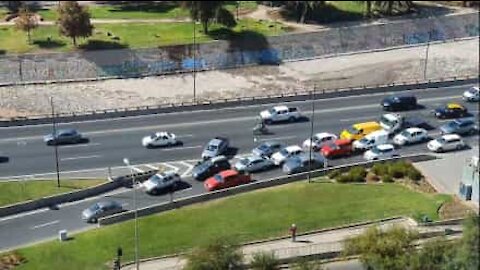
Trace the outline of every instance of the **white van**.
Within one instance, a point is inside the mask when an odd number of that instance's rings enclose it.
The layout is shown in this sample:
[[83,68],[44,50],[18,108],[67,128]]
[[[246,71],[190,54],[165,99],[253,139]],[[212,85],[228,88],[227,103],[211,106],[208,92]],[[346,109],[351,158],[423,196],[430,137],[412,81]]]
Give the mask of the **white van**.
[[389,132],[386,132],[388,131],[382,129],[382,130],[375,131],[367,135],[363,138],[359,140],[353,142],[352,146],[355,151],[362,150],[360,151],[368,150],[375,146],[388,143],[387,142],[389,137]]

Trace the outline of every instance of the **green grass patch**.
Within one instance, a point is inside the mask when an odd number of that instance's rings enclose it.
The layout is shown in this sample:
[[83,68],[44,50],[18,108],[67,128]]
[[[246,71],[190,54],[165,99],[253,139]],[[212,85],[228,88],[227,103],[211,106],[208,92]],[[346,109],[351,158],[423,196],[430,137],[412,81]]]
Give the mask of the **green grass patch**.
[[105,180],[61,180],[61,187],[58,189],[56,180],[40,180],[38,181],[0,182],[0,206],[7,205],[40,198],[57,194],[75,191],[100,184],[101,183],[105,182]]
[[[194,205],[176,210],[142,218],[138,222],[139,234],[140,256],[144,258],[177,252],[209,242],[214,238],[225,236],[234,236],[239,242],[287,235],[290,224],[296,223],[300,232],[351,223],[400,215],[409,215],[424,213],[434,219],[438,219],[437,209],[446,201],[450,200],[451,196],[445,195],[417,193],[397,184],[371,185],[339,184],[331,183],[309,183],[302,182],[261,190],[201,204]],[[18,250],[19,254],[25,257],[28,262],[15,269],[70,269],[107,269],[107,263],[113,261],[117,247],[122,247],[124,251],[123,261],[131,261],[134,256],[134,221],[118,224],[75,235],[74,240],[62,243],[53,241]]]
[[[130,24],[96,24],[93,35],[86,39],[79,38],[77,41],[80,49],[101,49],[124,48],[147,48],[168,45],[193,43],[193,23],[138,23]],[[0,29],[0,49],[9,53],[20,53],[44,51],[69,51],[74,50],[71,39],[65,37],[60,35],[56,26],[41,26],[32,31],[32,44],[28,44],[26,33],[18,30],[11,26],[2,26]],[[285,32],[280,23],[276,23],[265,21],[245,20],[241,20],[236,27],[229,31],[241,36],[245,32],[253,32],[258,35],[263,36],[274,35],[281,34]],[[204,42],[216,39],[229,38],[220,34],[225,28],[220,25],[215,24],[210,26],[210,35],[205,35],[201,26],[196,25],[196,42]],[[110,32],[110,36],[106,35]]]

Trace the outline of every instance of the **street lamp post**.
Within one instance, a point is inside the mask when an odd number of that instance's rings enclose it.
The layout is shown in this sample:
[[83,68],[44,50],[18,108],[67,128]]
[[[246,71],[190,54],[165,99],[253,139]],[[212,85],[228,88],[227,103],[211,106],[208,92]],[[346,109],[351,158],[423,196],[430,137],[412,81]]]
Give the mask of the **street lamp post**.
[[428,37],[425,56],[424,70],[423,75],[425,81],[427,78],[427,67],[429,51],[429,47],[431,38],[431,31],[428,32]]
[[57,183],[57,187],[60,187],[59,165],[58,152],[58,146],[55,140],[56,138],[56,128],[55,113],[54,108],[53,97],[50,97],[51,110],[52,114],[52,131],[54,138],[54,147],[55,161],[56,167]]
[[136,192],[135,183],[136,183],[132,166],[131,165],[129,159],[125,158],[124,157],[123,161],[125,165],[129,167],[131,174],[132,180],[133,194],[133,198],[134,218],[134,228],[135,256],[135,260],[136,270],[139,270],[139,253],[138,248],[139,246],[138,241],[139,243],[138,234],[138,218],[136,202]]
[[194,17],[193,22],[193,101],[195,104],[196,100],[196,20]]
[[311,100],[312,112],[311,119],[310,138],[309,157],[309,167],[307,177],[309,184],[311,181],[311,174],[312,156],[313,137],[314,121],[315,108],[314,97],[314,91],[315,90],[311,91]]

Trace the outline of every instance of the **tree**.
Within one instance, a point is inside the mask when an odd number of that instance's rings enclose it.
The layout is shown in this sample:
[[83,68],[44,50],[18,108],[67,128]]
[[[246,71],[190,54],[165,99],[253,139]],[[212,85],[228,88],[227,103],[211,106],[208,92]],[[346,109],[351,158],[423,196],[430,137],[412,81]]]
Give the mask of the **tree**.
[[205,246],[196,249],[190,254],[186,256],[187,260],[187,263],[184,269],[189,270],[225,270],[223,269],[237,270],[242,269],[243,255],[238,249],[238,247],[228,240],[224,239],[218,239]]
[[200,21],[202,24],[204,33],[208,35],[208,30],[209,24],[213,21],[220,23],[228,27],[232,27],[236,25],[235,19],[232,13],[225,8],[224,9],[225,1],[183,1],[182,6],[190,10],[190,17],[195,21]]
[[479,269],[480,267],[480,228],[479,224],[480,220],[479,216],[470,215],[465,221],[463,225],[463,233],[462,238],[456,251],[457,251],[455,261],[457,265],[457,269]]
[[93,27],[90,21],[90,15],[87,8],[81,6],[75,1],[61,1],[58,6],[58,21],[59,29],[61,34],[71,38],[73,42],[74,46],[77,46],[76,39],[78,37],[86,37],[91,36]]
[[273,252],[267,253],[269,252],[261,252],[259,253],[255,253],[252,258],[252,262],[250,264],[250,268],[254,270],[278,270],[279,268],[279,264]]
[[404,8],[406,12],[409,12],[414,9],[414,5],[413,1],[361,1],[359,2],[364,2],[366,7],[366,17],[371,17],[373,9],[383,14],[389,15],[393,15],[393,12],[395,8],[397,9]]
[[296,10],[298,14],[298,20],[296,20],[300,23],[304,23],[306,17],[308,13],[321,6],[324,5],[325,1],[288,1],[291,2],[289,3],[294,5]]
[[423,244],[421,249],[412,256],[410,267],[409,269],[414,270],[438,270],[449,269],[449,266],[453,260],[455,255],[455,249],[457,244],[453,242],[448,242],[444,237],[430,240]]
[[360,260],[368,269],[391,270],[400,270],[407,269],[412,255],[414,251],[413,242],[417,236],[416,232],[407,230],[401,227],[394,227],[384,232],[377,227],[371,227],[362,234],[356,237],[349,239],[345,242],[344,255],[355,255],[360,254]]
[[7,5],[6,5],[9,12],[14,14],[18,12],[20,7],[24,5],[24,1],[4,1],[2,2],[7,2]]
[[35,14],[30,11],[27,6],[22,6],[19,11],[19,13],[17,19],[15,20],[15,24],[16,28],[21,30],[27,33],[28,41],[29,45],[31,42],[31,30],[36,29],[34,28],[38,27],[38,22],[35,16]]

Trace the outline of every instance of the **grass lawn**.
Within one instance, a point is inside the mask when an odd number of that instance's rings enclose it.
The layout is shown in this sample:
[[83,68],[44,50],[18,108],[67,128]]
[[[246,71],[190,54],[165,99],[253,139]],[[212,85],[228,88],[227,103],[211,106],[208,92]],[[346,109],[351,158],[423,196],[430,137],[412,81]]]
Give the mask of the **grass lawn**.
[[[170,2],[164,3],[147,3],[132,5],[93,5],[88,7],[92,19],[172,19],[185,18],[189,16],[189,12],[187,9],[181,8],[178,4]],[[242,2],[239,8],[243,14],[257,9],[257,5],[256,1],[242,1]],[[55,8],[40,10],[37,13],[41,15],[47,21],[56,20],[57,16]],[[235,15],[236,7],[233,3],[230,3],[225,6],[229,10]]]
[[[447,195],[418,193],[396,184],[372,185],[338,184],[319,182],[309,184],[302,182],[261,190],[201,204],[194,205],[176,210],[142,218],[138,222],[139,233],[140,255],[144,258],[177,252],[208,242],[213,238],[231,235],[241,242],[257,239],[288,235],[289,224],[296,223],[299,228],[299,232],[350,223],[400,215],[428,214],[432,219],[438,219],[437,210],[441,204],[452,199]],[[17,250],[28,262],[15,269],[70,269],[107,269],[106,263],[114,259],[117,247],[123,247],[123,261],[129,261],[133,259],[134,235],[133,220],[76,235],[74,240],[62,243],[53,241]]]
[[[80,48],[87,49],[98,48],[96,49],[121,48],[142,48],[176,44],[187,44],[193,42],[193,23],[155,23],[141,24],[137,23],[135,24],[96,24],[93,35],[87,39],[80,38],[77,40]],[[69,51],[73,49],[71,40],[63,36],[60,36],[56,26],[42,26],[32,31],[32,44],[28,44],[26,34],[16,29],[12,26],[2,26],[0,29],[0,50],[6,51],[6,53],[20,53],[44,51]],[[285,32],[280,23],[267,22],[265,21],[260,22],[253,20],[241,20],[237,26],[231,30],[235,33],[241,33],[247,30],[255,32],[261,35],[272,35],[281,34]],[[210,35],[204,35],[201,25],[196,25],[196,42],[204,42],[219,38],[217,34],[223,27],[219,25],[211,25],[209,29]],[[120,39],[118,40],[111,39],[114,35]],[[51,37],[51,42],[46,42],[49,36]],[[113,36],[108,36],[106,32],[110,32]]]
[[105,180],[60,180],[61,187],[57,189],[57,184],[56,180],[47,180],[43,181],[36,181],[14,182],[0,182],[0,206],[12,204],[20,202],[44,197],[56,194],[65,193],[89,187],[105,182]]

